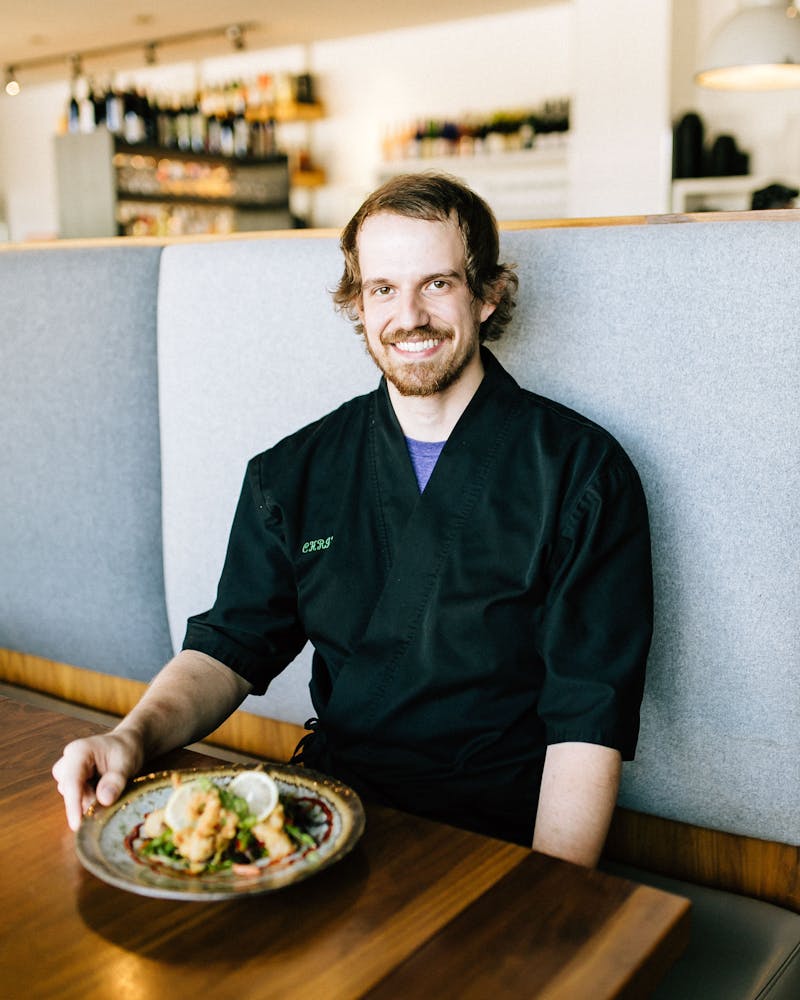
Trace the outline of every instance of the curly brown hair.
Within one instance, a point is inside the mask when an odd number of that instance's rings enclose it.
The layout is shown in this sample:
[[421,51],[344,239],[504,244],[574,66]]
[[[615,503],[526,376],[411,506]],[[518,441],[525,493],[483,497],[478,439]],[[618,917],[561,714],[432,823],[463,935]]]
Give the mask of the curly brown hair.
[[356,333],[363,334],[363,327],[358,321],[357,304],[362,291],[357,242],[361,226],[369,216],[384,212],[427,221],[456,221],[464,244],[466,277],[469,289],[477,300],[495,303],[496,309],[480,326],[480,342],[498,340],[511,318],[515,304],[514,297],[519,283],[512,264],[499,263],[499,240],[496,220],[491,209],[485,201],[458,180],[443,173],[426,172],[400,175],[385,183],[368,197],[341,233],[340,245],[345,261],[343,274],[333,293],[335,306],[356,324]]

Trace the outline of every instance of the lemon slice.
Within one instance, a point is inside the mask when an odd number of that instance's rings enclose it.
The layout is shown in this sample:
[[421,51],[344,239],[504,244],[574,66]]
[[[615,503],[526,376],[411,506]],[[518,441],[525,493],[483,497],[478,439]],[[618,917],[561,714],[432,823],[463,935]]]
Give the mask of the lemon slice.
[[164,820],[173,831],[178,831],[191,825],[188,808],[192,796],[201,789],[199,783],[194,781],[179,784],[173,791],[164,808]]
[[228,791],[244,800],[247,804],[249,812],[260,821],[266,819],[278,804],[279,796],[277,785],[271,777],[262,771],[244,771],[235,776],[228,785]]

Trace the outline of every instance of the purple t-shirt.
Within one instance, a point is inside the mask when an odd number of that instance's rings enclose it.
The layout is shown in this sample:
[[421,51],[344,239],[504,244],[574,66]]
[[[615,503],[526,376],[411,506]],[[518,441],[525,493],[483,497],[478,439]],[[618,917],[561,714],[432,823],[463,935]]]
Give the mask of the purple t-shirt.
[[419,487],[420,492],[423,493],[437,460],[446,442],[432,442],[420,441],[406,437],[407,446]]

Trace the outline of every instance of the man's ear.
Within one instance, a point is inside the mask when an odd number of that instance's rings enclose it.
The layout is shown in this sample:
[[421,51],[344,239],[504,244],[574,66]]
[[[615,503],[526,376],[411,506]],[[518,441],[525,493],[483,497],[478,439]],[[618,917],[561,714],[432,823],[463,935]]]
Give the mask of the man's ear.
[[485,297],[481,300],[480,321],[482,323],[488,319],[496,309],[502,298],[507,286],[506,278],[500,277],[493,282],[485,287]]
[[497,307],[497,301],[481,300],[480,312],[479,315],[481,324],[484,322],[493,314]]

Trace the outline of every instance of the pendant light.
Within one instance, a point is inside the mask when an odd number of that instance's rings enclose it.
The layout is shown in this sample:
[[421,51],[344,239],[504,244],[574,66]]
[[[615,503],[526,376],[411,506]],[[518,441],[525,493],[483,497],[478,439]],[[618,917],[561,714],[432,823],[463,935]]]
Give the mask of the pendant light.
[[722,24],[713,37],[705,57],[704,66],[695,76],[695,83],[716,90],[759,91],[800,88],[800,13],[795,5],[784,0],[746,0],[739,11]]

